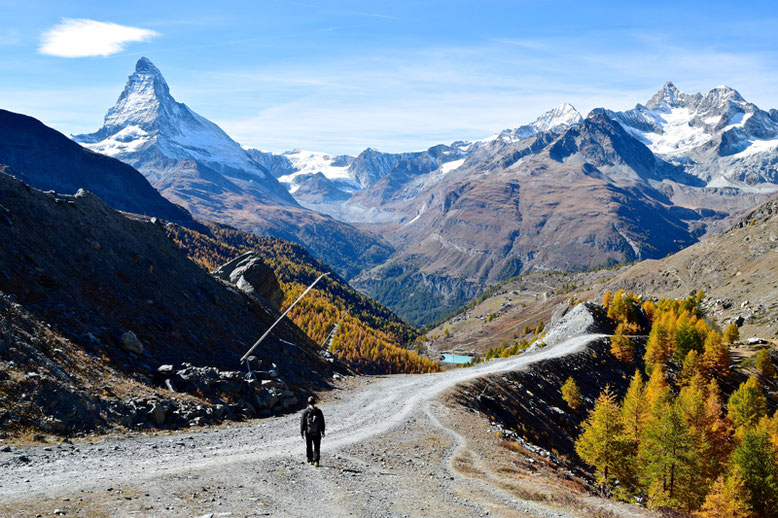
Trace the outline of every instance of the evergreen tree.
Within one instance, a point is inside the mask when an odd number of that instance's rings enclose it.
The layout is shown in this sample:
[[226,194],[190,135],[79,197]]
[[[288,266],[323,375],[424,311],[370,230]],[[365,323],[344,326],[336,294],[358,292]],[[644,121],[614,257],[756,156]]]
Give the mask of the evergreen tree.
[[600,395],[595,402],[595,406],[582,426],[582,432],[575,444],[576,451],[582,460],[589,465],[595,468],[598,482],[604,486],[609,485],[620,476],[619,470],[624,464],[625,455],[627,451],[625,442],[623,438],[623,423],[621,417],[621,411],[610,388],[606,386],[605,390]]
[[689,511],[695,509],[701,504],[704,497],[704,489],[699,486],[700,469],[689,427],[685,422],[678,406],[671,399],[652,408],[639,453],[639,461],[642,466],[643,485],[647,488],[651,506],[668,506]]
[[728,416],[736,430],[740,433],[748,429],[756,428],[760,420],[766,413],[766,400],[760,384],[757,378],[752,376],[746,382],[742,383],[738,389],[732,393],[728,401]]
[[695,350],[699,353],[703,353],[703,341],[696,327],[697,319],[685,312],[678,318],[676,326],[675,337],[676,348],[674,354],[676,359],[679,363],[683,362],[690,350]]
[[561,388],[562,397],[571,409],[575,410],[581,406],[582,402],[580,389],[571,375],[566,381]]
[[778,517],[778,460],[766,431],[753,429],[747,431],[738,447],[733,452],[731,461],[733,469],[737,469],[742,475],[747,494],[747,501],[756,516],[770,518]]

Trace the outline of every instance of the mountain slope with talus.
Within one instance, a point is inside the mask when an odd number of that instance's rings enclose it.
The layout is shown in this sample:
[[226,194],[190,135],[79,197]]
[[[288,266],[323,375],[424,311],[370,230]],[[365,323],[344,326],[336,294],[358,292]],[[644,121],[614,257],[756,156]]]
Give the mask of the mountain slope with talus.
[[641,262],[627,269],[607,282],[603,288],[630,290],[647,296],[666,297],[683,297],[696,290],[703,289],[707,295],[706,308],[710,316],[723,325],[734,323],[742,326],[741,336],[745,338],[752,336],[774,339],[778,336],[778,220],[778,198],[774,197],[750,211],[725,232],[701,241],[666,258]]
[[301,243],[347,278],[351,278],[364,268],[381,263],[393,250],[381,237],[332,218],[301,207],[268,170],[217,126],[173,98],[161,73],[147,58],[141,58],[115,105],[106,114],[103,127],[95,133],[73,136],[76,141],[95,151],[115,157],[135,167],[144,174],[165,197],[187,208],[196,218],[223,222],[262,235],[270,235]]

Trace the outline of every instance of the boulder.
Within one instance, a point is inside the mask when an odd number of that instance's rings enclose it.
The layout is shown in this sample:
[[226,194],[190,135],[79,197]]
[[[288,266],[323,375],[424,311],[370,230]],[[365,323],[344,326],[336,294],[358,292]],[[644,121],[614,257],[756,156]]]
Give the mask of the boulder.
[[166,377],[169,377],[173,375],[174,371],[173,365],[167,364],[163,364],[165,365],[160,365],[157,370],[158,373]]
[[127,351],[132,353],[139,354],[143,353],[143,345],[136,335],[133,331],[128,331],[121,335],[121,339],[120,339],[122,348]]
[[163,424],[165,420],[165,413],[162,405],[157,402],[153,402],[151,408],[147,414],[148,420],[156,426],[159,426]]
[[241,381],[226,379],[228,380],[221,380],[217,381],[212,385],[215,390],[222,393],[229,394],[235,394],[240,392],[242,385]]
[[249,295],[262,297],[276,308],[280,308],[283,298],[283,293],[275,273],[256,252],[252,251],[238,257],[214,270],[212,274],[217,277],[233,284],[240,290]]

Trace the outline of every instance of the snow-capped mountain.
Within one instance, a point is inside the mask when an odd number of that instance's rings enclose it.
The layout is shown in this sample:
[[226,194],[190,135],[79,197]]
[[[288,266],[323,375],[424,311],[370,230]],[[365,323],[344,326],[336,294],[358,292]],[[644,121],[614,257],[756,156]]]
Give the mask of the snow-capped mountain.
[[271,235],[303,244],[319,259],[324,260],[345,277],[350,278],[364,268],[382,262],[393,250],[382,238],[327,216],[301,207],[271,172],[286,174],[293,171],[295,155],[290,157],[251,152],[244,149],[215,124],[174,99],[162,74],[147,58],[140,58],[116,104],[106,113],[103,127],[95,133],[73,136],[74,140],[97,152],[115,157],[137,168],[168,199],[187,208],[197,218],[221,222],[262,235]]
[[[144,57],[137,62],[136,67],[115,105],[108,110],[101,129],[93,133],[73,136],[74,140],[97,152],[118,158],[138,168],[153,182],[163,180],[167,175],[176,174],[176,167],[171,167],[171,163],[193,161],[241,183],[250,181],[255,187],[262,186],[275,201],[286,204],[295,204],[263,166],[255,161],[243,148],[215,124],[196,113],[184,104],[176,101],[171,94],[167,83],[158,68],[148,59]],[[165,166],[160,167],[160,158]]]
[[551,110],[546,112],[531,123],[512,129],[506,129],[484,140],[478,141],[478,143],[489,142],[495,140],[499,140],[506,143],[514,142],[525,139],[542,132],[560,132],[566,129],[580,124],[583,120],[581,114],[571,105],[565,102]]
[[609,112],[623,127],[655,153],[681,166],[713,187],[735,187],[746,190],[775,190],[778,179],[772,166],[778,153],[778,111],[766,112],[748,102],[734,89],[721,85],[704,94],[698,93],[691,94],[683,93],[669,82],[644,105],[638,104],[634,109],[624,112]]
[[[358,221],[361,216],[358,209],[341,210],[340,206],[349,195],[368,189],[394,171],[394,176],[403,175],[402,171],[413,171],[412,176],[428,175],[428,178],[419,178],[415,183],[428,187],[444,175],[462,165],[465,158],[473,151],[485,145],[513,143],[544,132],[557,134],[581,123],[583,117],[571,104],[564,103],[543,114],[531,123],[515,128],[504,130],[487,138],[473,142],[458,141],[448,145],[439,145],[421,152],[387,153],[369,147],[357,156],[335,155],[319,152],[296,150],[276,154],[253,149],[246,150],[257,163],[262,165],[286,187],[301,205],[350,221]],[[377,211],[369,211],[374,217]]]

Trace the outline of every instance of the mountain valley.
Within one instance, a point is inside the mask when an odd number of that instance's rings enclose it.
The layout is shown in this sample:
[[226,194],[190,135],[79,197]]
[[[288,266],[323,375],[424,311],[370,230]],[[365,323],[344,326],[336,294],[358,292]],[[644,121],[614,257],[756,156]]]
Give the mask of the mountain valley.
[[[0,515],[264,515],[391,516],[677,516],[769,518],[778,486],[762,490],[748,458],[759,458],[778,476],[778,405],[778,174],[778,110],[763,111],[728,86],[688,95],[669,82],[646,103],[621,112],[598,107],[584,116],[565,102],[531,122],[476,141],[458,141],[411,152],[386,153],[369,147],[355,157],[296,149],[280,154],[243,147],[215,124],[174,99],[160,69],[142,57],[98,132],[68,137],[32,118],[0,109],[0,466],[8,476],[0,490]],[[297,413],[311,393],[320,396],[329,422],[321,471],[302,466]],[[467,356],[458,366],[442,354]]]

